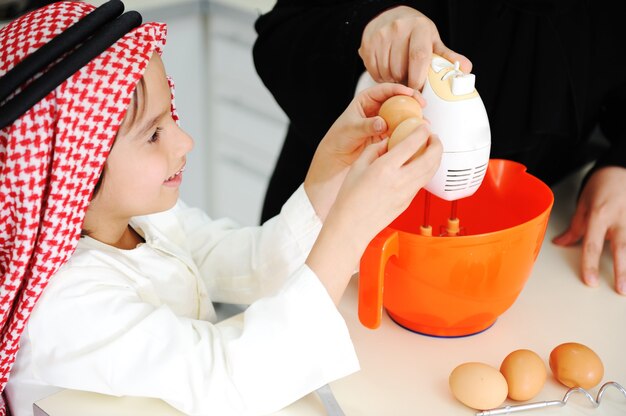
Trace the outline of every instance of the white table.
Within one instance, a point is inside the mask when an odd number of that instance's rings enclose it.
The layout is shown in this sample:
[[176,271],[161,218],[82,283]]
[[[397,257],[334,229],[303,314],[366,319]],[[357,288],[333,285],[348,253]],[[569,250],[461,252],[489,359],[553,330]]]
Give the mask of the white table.
[[[626,387],[626,298],[613,290],[612,261],[607,249],[603,255],[601,266],[601,285],[597,288],[586,287],[578,277],[580,247],[563,248],[553,245],[550,240],[565,228],[573,211],[573,202],[578,190],[578,180],[572,178],[555,188],[555,203],[544,243],[527,284],[515,303],[485,332],[468,337],[444,339],[415,334],[398,326],[384,314],[381,327],[374,331],[360,325],[357,314],[357,279],[353,279],[340,305],[340,310],[347,322],[361,363],[361,371],[331,384],[332,389],[346,416],[389,415],[471,415],[476,413],[455,400],[448,387],[448,377],[453,368],[464,362],[479,361],[498,367],[508,353],[521,348],[533,350],[547,361],[552,349],[563,342],[581,342],[596,351],[605,365],[604,381],[614,380]],[[159,400],[132,398],[118,399],[84,392],[64,391],[37,403],[49,416],[108,415],[181,415]],[[565,407],[528,411],[520,415],[586,415],[609,416],[626,415],[626,399],[615,390],[608,390],[599,409],[592,408],[582,396],[574,396]],[[276,414],[282,416],[325,415],[324,408],[314,393]],[[548,379],[542,391],[533,401],[561,400],[567,389],[554,379],[548,368]],[[596,396],[598,386],[591,393]],[[505,404],[516,404],[508,400]]]
[[[548,370],[548,378],[543,389],[533,401],[561,400],[567,389],[554,379],[548,365],[548,358],[552,349],[563,342],[579,342],[592,348],[602,358],[605,368],[604,381],[612,380],[626,386],[626,297],[617,294],[613,288],[612,260],[608,248],[603,254],[601,265],[601,285],[597,288],[586,287],[579,278],[580,247],[562,248],[551,243],[551,239],[566,228],[574,208],[574,201],[578,191],[578,179],[573,177],[555,188],[555,203],[542,248],[526,286],[512,307],[501,316],[491,328],[482,333],[464,338],[438,338],[415,334],[400,327],[384,314],[381,326],[378,330],[367,329],[359,323],[357,313],[357,280],[353,280],[339,308],[348,323],[362,367],[360,372],[330,384],[346,415],[473,415],[473,411],[454,399],[448,387],[448,377],[453,368],[462,363],[472,361],[483,362],[498,368],[507,354],[521,348],[533,350],[544,359]],[[594,410],[584,397],[576,395],[565,407],[529,411],[517,414],[524,415],[626,415],[626,399],[616,390],[607,390],[599,408]],[[595,398],[599,386],[591,391]],[[507,400],[504,405],[518,403]]]

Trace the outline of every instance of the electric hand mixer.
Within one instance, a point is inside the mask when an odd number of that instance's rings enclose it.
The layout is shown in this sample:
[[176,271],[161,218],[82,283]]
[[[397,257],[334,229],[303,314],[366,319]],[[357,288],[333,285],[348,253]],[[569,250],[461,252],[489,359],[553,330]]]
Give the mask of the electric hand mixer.
[[475,75],[460,72],[458,62],[454,64],[436,55],[432,61],[422,93],[428,104],[424,110],[424,114],[430,121],[433,132],[437,134],[442,142],[444,150],[440,167],[425,189],[445,200],[455,200],[472,195],[481,184],[488,164],[491,140],[489,122],[484,105],[475,87]]

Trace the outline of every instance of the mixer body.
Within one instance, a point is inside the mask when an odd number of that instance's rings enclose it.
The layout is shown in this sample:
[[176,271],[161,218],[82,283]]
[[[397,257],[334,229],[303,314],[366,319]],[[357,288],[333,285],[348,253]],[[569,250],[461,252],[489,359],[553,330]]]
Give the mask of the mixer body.
[[441,57],[434,55],[422,93],[428,104],[423,111],[424,117],[430,121],[431,129],[441,140],[443,147],[442,161],[438,170],[425,188],[433,194],[445,200],[457,200],[471,195],[478,189],[484,177],[489,159],[491,139],[488,117],[483,103],[474,86],[475,78],[474,74],[465,74],[458,69],[458,64],[453,64]]

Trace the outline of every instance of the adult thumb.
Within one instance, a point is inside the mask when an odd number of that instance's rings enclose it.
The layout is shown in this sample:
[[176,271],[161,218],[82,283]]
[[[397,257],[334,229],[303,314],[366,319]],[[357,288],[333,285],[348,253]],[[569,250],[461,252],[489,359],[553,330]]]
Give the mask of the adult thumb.
[[453,63],[457,61],[459,62],[460,68],[464,73],[471,73],[473,66],[472,62],[465,56],[450,49],[442,43],[440,43],[434,52],[449,61]]

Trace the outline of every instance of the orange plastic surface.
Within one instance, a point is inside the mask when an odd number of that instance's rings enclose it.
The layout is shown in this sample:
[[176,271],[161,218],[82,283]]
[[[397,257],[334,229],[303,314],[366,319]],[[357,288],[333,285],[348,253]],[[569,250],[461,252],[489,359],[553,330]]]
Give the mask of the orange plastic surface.
[[[462,336],[477,333],[491,326],[499,316],[513,304],[527,281],[542,244],[554,198],[549,187],[527,172],[524,166],[516,162],[492,159],[483,183],[473,196],[458,200],[458,216],[464,224],[464,234],[456,237],[424,236],[420,231],[424,206],[424,190],[419,193],[404,213],[372,240],[361,259],[359,275],[359,318],[363,325],[373,329],[380,325],[383,306],[394,321],[413,331],[438,336]],[[430,224],[436,229],[448,222],[451,204],[433,195],[430,202]]]

